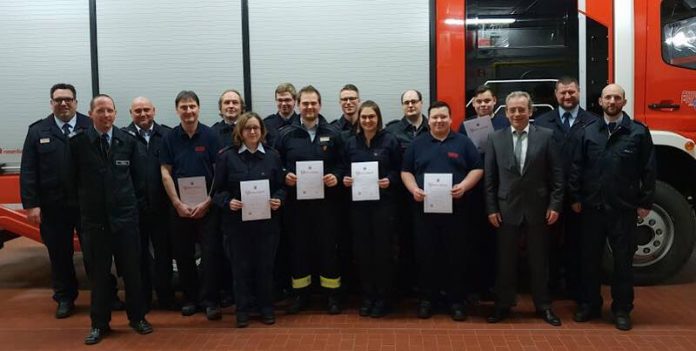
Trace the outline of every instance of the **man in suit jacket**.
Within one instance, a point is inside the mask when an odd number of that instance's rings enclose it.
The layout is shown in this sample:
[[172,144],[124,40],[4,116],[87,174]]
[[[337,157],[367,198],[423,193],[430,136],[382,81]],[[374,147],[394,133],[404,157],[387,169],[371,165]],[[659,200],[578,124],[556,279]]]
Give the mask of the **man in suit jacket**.
[[83,251],[91,263],[88,272],[92,287],[90,316],[92,326],[84,344],[96,344],[110,331],[109,324],[111,318],[110,297],[110,275],[113,256],[125,284],[127,312],[130,326],[138,333],[145,334],[152,332],[152,328],[145,318],[146,308],[141,284],[140,265],[140,239],[138,231],[138,214],[143,205],[142,156],[138,150],[137,142],[131,135],[113,126],[116,114],[113,100],[107,95],[97,95],[90,103],[90,116],[94,126],[71,134],[69,144],[73,165],[69,186],[76,191],[79,205],[83,232]]
[[[553,147],[560,151],[563,161],[564,176],[567,182],[574,150],[580,139],[584,128],[598,120],[597,116],[579,107],[580,89],[577,79],[570,77],[560,77],[555,86],[555,94],[558,104],[557,108],[542,115],[535,119],[534,125],[547,128],[553,130]],[[580,229],[580,215],[570,209],[570,197],[566,190],[562,214],[557,223],[551,226],[550,247],[550,288],[559,292],[565,292],[570,297],[577,300],[580,294]]]
[[506,113],[512,128],[499,130],[490,136],[487,145],[485,165],[486,202],[489,222],[498,229],[498,250],[497,299],[495,312],[486,319],[490,323],[496,323],[506,318],[509,314],[510,308],[515,302],[517,279],[517,245],[519,236],[524,236],[526,240],[531,277],[532,294],[537,312],[542,319],[551,325],[560,326],[562,321],[552,312],[550,297],[548,291],[548,260],[547,245],[548,227],[557,220],[562,206],[564,181],[561,163],[557,149],[553,147],[552,131],[547,129],[530,125],[529,120],[532,113],[532,102],[529,93],[518,91],[509,94],[506,99]]
[[[162,148],[163,140],[172,128],[155,122],[156,108],[147,97],[136,97],[132,101],[129,111],[133,122],[123,129],[135,137],[137,144],[145,158],[144,166],[144,207],[140,210],[139,221],[142,250],[141,271],[146,304],[150,307],[153,283],[157,297],[158,308],[168,310],[177,309],[172,283],[172,262],[170,230],[169,221],[162,221],[162,218],[167,218],[171,205],[162,183],[159,159],[159,154]],[[153,252],[152,256],[148,247],[152,242]]]

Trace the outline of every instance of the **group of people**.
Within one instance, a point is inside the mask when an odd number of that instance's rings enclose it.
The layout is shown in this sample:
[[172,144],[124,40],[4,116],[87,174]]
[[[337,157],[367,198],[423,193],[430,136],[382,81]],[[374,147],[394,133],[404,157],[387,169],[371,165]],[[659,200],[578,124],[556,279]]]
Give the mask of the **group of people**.
[[[91,288],[91,329],[84,343],[97,344],[110,330],[111,309],[119,304],[112,262],[124,283],[129,326],[144,335],[154,330],[144,316],[151,307],[180,311],[186,317],[203,309],[210,320],[220,319],[233,293],[237,327],[247,327],[252,313],[258,313],[263,324],[274,324],[274,290],[287,280],[293,294],[286,312],[292,315],[306,309],[317,284],[324,293],[328,314],[341,314],[342,272],[349,270],[343,256],[356,263],[361,297],[360,316],[382,317],[389,312],[398,280],[417,287],[419,318],[430,318],[436,305],[444,302],[455,322],[467,319],[468,293],[495,293],[495,310],[486,320],[493,324],[507,318],[516,299],[519,241],[524,240],[530,269],[532,297],[539,317],[555,327],[562,323],[552,310],[549,287],[561,274],[579,307],[573,319],[580,323],[601,316],[600,260],[607,238],[615,260],[612,287],[612,310],[617,329],[630,330],[633,304],[632,255],[636,248],[636,215],[645,217],[651,208],[655,182],[654,152],[648,129],[621,110],[626,102],[624,90],[614,83],[604,88],[599,102],[604,112],[601,118],[580,108],[578,80],[564,76],[555,85],[558,108],[531,121],[533,102],[528,92],[516,91],[505,97],[504,116],[494,114],[497,99],[492,88],[483,85],[474,92],[473,105],[476,112],[454,132],[449,104],[434,100],[424,116],[421,92],[409,89],[400,95],[404,118],[385,124],[377,102],[360,100],[358,88],[349,83],[338,92],[343,115],[330,124],[321,113],[321,93],[310,84],[297,91],[291,83],[280,84],[274,93],[278,112],[263,119],[256,112],[246,112],[243,98],[236,89],[224,90],[218,101],[221,120],[209,127],[199,121],[200,100],[194,91],[181,91],[174,100],[180,124],[172,129],[155,122],[156,107],[145,97],[134,98],[129,108],[133,123],[121,129],[115,127],[116,109],[112,97],[101,93],[90,100],[89,117],[78,113],[76,90],[71,84],[55,84],[50,91],[52,114],[30,126],[23,149],[20,181],[22,202],[29,220],[38,224],[50,256],[57,319],[72,315],[78,291],[72,259],[72,236],[77,231]],[[376,193],[366,200],[358,195],[357,186],[366,186],[358,166],[375,165]],[[491,119],[486,138],[467,134],[467,122]],[[183,298],[178,302],[172,285],[172,258],[176,263]],[[249,202],[258,185],[267,200]],[[196,246],[201,256],[200,270],[196,265]],[[311,179],[320,179],[319,185],[307,186]],[[153,288],[158,302],[152,302]]]

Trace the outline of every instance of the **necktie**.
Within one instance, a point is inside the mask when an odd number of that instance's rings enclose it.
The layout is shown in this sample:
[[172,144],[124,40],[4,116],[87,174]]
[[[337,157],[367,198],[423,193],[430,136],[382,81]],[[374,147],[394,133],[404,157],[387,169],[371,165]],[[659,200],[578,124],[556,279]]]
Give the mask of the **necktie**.
[[150,135],[149,130],[141,129],[139,131],[139,135],[143,137],[144,138],[145,138]]
[[568,112],[565,112],[562,117],[563,121],[563,128],[566,133],[570,130],[571,127],[570,120],[572,118],[572,114]]
[[103,134],[102,134],[100,139],[101,141],[101,146],[103,155],[105,158],[108,157],[109,149],[110,146],[109,141],[109,135],[105,133]]
[[518,165],[519,165],[520,171],[523,169],[522,158],[522,145],[523,137],[525,136],[526,132],[527,131],[521,131],[523,132],[514,131],[515,135],[517,135],[517,137],[514,148],[514,155]]
[[70,125],[66,123],[62,126],[62,128],[63,134],[67,137],[70,133]]
[[609,122],[607,125],[608,129],[610,134],[614,132],[617,124],[616,122]]

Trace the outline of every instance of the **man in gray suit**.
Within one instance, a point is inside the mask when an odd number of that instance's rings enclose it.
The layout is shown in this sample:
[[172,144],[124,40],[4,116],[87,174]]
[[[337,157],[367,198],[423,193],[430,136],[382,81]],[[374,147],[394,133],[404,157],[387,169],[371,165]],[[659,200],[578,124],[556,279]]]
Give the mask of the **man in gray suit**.
[[528,93],[520,91],[509,93],[506,99],[506,115],[511,124],[511,128],[502,129],[490,135],[486,151],[485,170],[486,203],[489,222],[497,229],[498,241],[498,267],[496,292],[498,297],[494,313],[487,318],[488,323],[496,323],[506,318],[515,300],[517,281],[517,244],[521,235],[525,238],[530,269],[532,294],[537,313],[544,321],[554,326],[561,326],[561,320],[553,313],[548,288],[548,242],[549,226],[557,220],[562,206],[564,182],[561,160],[556,147],[553,144],[553,131],[528,124],[532,113],[532,102]]

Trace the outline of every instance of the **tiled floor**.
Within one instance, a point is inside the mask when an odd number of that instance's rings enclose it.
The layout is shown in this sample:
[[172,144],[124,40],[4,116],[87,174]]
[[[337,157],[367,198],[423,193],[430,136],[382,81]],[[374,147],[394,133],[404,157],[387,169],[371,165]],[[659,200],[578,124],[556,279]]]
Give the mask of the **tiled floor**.
[[[684,278],[685,282],[653,287],[638,287],[633,331],[620,333],[606,320],[580,324],[572,321],[573,304],[568,301],[556,302],[555,308],[565,324],[559,328],[548,326],[533,316],[530,298],[524,294],[512,318],[498,325],[485,324],[484,317],[492,308],[487,305],[475,307],[468,322],[454,323],[445,315],[437,315],[428,321],[415,319],[412,303],[400,304],[399,312],[382,319],[360,318],[353,305],[340,316],[327,316],[317,309],[291,317],[278,313],[278,323],[267,327],[256,320],[246,329],[235,329],[233,309],[226,309],[222,321],[208,322],[202,313],[187,318],[173,312],[152,312],[148,316],[156,331],[148,336],[137,335],[128,328],[124,312],[115,312],[111,325],[115,331],[92,349],[115,350],[412,350],[684,350],[696,350],[696,281]],[[48,260],[42,247],[31,242],[14,240],[0,251],[0,350],[65,350],[88,347],[82,344],[89,326],[88,291],[81,291],[76,315],[64,320],[53,319],[55,305],[50,299]]]

